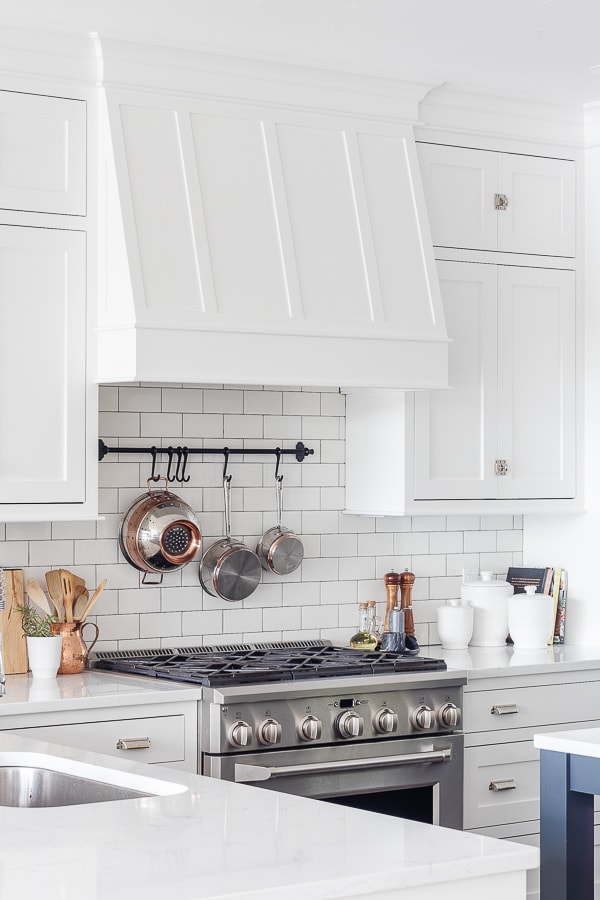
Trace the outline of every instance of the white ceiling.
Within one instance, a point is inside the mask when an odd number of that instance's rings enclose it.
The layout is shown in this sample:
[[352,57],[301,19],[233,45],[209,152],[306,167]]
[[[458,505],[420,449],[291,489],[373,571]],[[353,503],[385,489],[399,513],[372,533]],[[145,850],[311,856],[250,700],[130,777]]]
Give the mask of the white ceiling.
[[437,83],[449,83],[546,100],[580,104],[600,101],[600,77],[589,73],[590,66],[600,66],[600,0],[382,0],[52,0],[1,0],[0,25],[21,25],[80,31],[98,31],[126,37],[144,37],[158,41],[260,57]]

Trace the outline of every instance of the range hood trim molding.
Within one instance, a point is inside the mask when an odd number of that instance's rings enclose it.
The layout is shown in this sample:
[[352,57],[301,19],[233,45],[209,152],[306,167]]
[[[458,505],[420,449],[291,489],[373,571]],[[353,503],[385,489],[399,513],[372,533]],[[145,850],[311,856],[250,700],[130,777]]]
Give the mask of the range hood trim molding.
[[94,34],[92,38],[96,52],[98,81],[105,87],[173,92],[222,100],[226,99],[311,109],[320,108],[329,112],[415,124],[420,121],[419,105],[429,93],[443,83],[413,82],[396,78],[244,56],[125,40]]

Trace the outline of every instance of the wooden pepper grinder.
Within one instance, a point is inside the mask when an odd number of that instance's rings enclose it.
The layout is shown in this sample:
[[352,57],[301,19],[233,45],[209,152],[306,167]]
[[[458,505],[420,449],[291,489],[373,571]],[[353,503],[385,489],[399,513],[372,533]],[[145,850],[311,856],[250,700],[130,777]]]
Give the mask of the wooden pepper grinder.
[[400,575],[392,570],[392,571],[384,575],[384,579],[387,595],[387,599],[383,631],[388,633],[389,629],[389,614],[391,610],[398,606],[398,589],[400,582]]
[[401,607],[404,611],[404,626],[406,638],[405,648],[405,652],[416,655],[419,651],[419,646],[415,636],[415,630],[411,597],[412,589],[415,579],[415,575],[406,569],[399,577],[400,590],[401,594]]

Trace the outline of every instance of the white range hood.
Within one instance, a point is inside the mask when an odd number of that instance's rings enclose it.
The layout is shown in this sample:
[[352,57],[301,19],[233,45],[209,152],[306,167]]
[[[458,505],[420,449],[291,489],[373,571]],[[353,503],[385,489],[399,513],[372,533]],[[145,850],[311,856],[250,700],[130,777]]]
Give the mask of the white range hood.
[[101,282],[98,337],[98,380],[303,385],[417,389],[447,386],[447,338],[412,130],[421,97],[432,87],[325,72],[96,38],[102,99]]

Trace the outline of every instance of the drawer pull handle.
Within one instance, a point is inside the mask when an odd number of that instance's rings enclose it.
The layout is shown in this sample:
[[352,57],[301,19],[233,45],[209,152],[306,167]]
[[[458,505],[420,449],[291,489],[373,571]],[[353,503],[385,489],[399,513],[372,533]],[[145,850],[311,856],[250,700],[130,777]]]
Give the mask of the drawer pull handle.
[[127,739],[119,739],[116,745],[116,749],[121,750],[127,750],[148,749],[151,745],[151,740],[147,737],[141,737],[143,738]]
[[510,779],[490,781],[488,790],[495,792],[516,789],[517,785],[515,779]]
[[491,715],[501,715],[516,714],[519,712],[517,704],[499,704],[491,707]]

